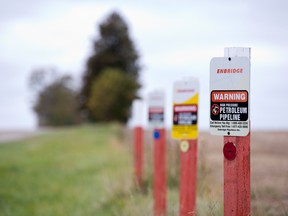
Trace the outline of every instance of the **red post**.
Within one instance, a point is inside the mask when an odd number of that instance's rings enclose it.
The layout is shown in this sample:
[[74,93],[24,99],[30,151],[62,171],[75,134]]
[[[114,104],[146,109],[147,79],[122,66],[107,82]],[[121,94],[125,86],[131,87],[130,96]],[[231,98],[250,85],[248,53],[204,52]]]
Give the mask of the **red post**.
[[134,177],[135,183],[137,188],[140,189],[142,185],[142,181],[143,165],[143,128],[139,126],[138,126],[134,128]]
[[180,210],[179,215],[182,216],[191,216],[196,215],[196,191],[197,169],[197,140],[188,140],[189,147],[183,147],[189,149],[186,152],[181,149],[180,162]]
[[166,137],[165,129],[161,128],[163,129],[156,129],[154,132],[154,216],[165,216],[166,214],[166,140],[165,135]]
[[224,136],[224,145],[229,142],[232,142],[236,147],[236,158],[233,160],[229,160],[224,157],[224,216],[246,216],[250,215],[250,153],[250,132],[249,135],[244,137],[232,137]]
[[[228,143],[228,142],[233,143],[236,148],[236,155],[235,159],[230,160],[224,157],[224,216],[251,216],[250,197],[250,130],[248,136],[224,136],[224,145]],[[250,48],[225,48],[225,56],[228,57],[241,56],[245,56],[250,58]]]

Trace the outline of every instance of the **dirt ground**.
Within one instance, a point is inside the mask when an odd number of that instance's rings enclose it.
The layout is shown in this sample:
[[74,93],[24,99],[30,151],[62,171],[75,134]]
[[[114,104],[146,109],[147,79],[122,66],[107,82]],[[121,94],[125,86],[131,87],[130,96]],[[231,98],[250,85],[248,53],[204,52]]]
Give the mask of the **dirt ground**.
[[[288,215],[288,136],[288,132],[251,132],[251,153],[250,157],[251,161],[251,201],[252,215]],[[210,188],[209,188],[212,199],[217,200],[221,203],[223,200],[223,155],[222,151],[223,147],[223,137],[219,136],[212,136],[207,132],[202,132],[199,137],[199,163],[206,163],[205,167],[208,167],[209,175],[207,175],[210,184]]]

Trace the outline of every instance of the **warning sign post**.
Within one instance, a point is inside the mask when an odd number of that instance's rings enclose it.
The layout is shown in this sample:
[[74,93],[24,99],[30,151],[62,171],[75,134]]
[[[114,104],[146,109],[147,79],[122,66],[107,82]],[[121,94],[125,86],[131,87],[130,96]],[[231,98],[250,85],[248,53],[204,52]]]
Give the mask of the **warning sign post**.
[[223,148],[224,160],[224,216],[239,215],[250,215],[250,127],[250,109],[249,105],[250,85],[250,48],[239,48],[225,48],[225,57],[212,58],[210,65],[210,133],[213,135],[220,135],[224,136],[224,144]]
[[153,180],[154,200],[154,216],[162,215],[166,215],[166,155],[166,132],[164,127],[165,101],[164,92],[160,91],[152,91],[148,96],[148,118],[149,126],[154,129],[153,133],[154,151],[154,176]]
[[181,139],[180,148],[181,152],[180,159],[180,200],[179,216],[196,215],[196,196],[197,164],[198,120],[198,105],[199,83],[197,78],[184,79],[186,80],[177,81],[174,83],[173,96],[173,118],[172,137],[175,139]]

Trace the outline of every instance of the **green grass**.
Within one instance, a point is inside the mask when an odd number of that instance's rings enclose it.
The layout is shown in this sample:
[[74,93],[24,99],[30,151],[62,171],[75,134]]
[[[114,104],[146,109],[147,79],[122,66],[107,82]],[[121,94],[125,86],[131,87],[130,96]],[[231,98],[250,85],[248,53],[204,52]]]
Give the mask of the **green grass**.
[[[108,124],[104,125],[89,125],[77,127],[58,129],[34,138],[0,145],[0,216],[105,216],[148,216],[153,215],[153,145],[145,145],[144,154],[144,187],[142,192],[137,191],[133,183],[133,155],[131,131],[126,131],[118,125]],[[167,145],[167,191],[167,215],[172,216],[178,215],[179,209],[179,150],[177,142],[169,141]],[[203,154],[199,159],[198,174],[198,180],[197,215],[214,216],[223,214],[222,204],[216,201],[210,194],[210,170]]]
[[131,163],[131,159],[128,155],[127,148],[117,141],[121,139],[115,135],[118,129],[110,125],[99,125],[97,126],[85,126],[73,128],[59,129],[44,135],[30,139],[0,145],[0,215],[26,216],[39,215],[43,216],[72,215],[122,215],[122,210],[125,209],[125,199],[128,199],[131,193],[131,180],[132,176]]

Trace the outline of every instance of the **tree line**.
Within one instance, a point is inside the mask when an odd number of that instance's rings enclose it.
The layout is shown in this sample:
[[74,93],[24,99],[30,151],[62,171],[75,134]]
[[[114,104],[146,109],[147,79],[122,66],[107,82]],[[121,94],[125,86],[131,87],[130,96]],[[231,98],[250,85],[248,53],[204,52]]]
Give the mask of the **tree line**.
[[37,116],[39,126],[57,126],[77,124],[83,122],[102,122],[117,121],[123,123],[127,122],[129,118],[132,101],[138,97],[137,93],[140,86],[138,79],[140,70],[139,55],[132,40],[129,35],[128,25],[118,12],[113,12],[98,26],[99,36],[93,42],[93,51],[86,61],[86,66],[83,74],[81,88],[77,91],[73,86],[71,76],[60,74],[60,72],[53,68],[40,68],[33,71],[30,77],[29,84],[35,93],[35,97],[33,109]]

